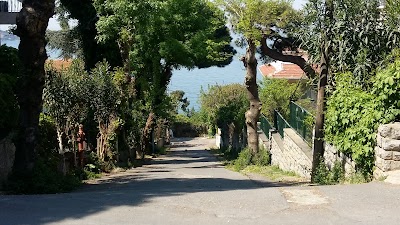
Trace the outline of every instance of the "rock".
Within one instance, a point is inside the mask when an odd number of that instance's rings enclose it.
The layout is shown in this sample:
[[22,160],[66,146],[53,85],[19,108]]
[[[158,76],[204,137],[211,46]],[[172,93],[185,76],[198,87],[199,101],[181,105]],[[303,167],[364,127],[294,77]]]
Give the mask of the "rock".
[[400,171],[391,171],[387,173],[386,172],[387,177],[384,182],[391,183],[391,184],[395,184],[399,185],[400,183]]
[[400,124],[399,122],[395,122],[397,123],[387,124],[379,126],[378,131],[378,135],[382,136],[382,137],[391,139],[400,140]]
[[398,170],[400,169],[400,161],[391,161],[390,168],[391,171]]
[[385,150],[386,151],[400,151],[400,140],[385,138],[386,137],[382,137],[377,139],[378,143],[378,146]]
[[377,167],[384,172],[391,170],[392,166],[391,167],[392,161],[393,160],[385,160],[379,157],[376,157],[375,159],[375,163],[376,167]]
[[[383,149],[382,148],[377,146],[376,148],[375,146],[375,152],[376,156],[381,158],[385,160],[392,160],[393,158],[393,151],[387,151]],[[400,153],[399,156],[400,158]]]
[[400,152],[393,152],[393,160],[396,161],[400,161]]

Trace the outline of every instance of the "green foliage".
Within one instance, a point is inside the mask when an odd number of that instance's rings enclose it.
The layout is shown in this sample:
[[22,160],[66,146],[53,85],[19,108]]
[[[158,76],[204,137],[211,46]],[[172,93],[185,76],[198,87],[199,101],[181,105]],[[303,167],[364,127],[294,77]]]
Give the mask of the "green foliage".
[[18,53],[16,49],[2,45],[0,48],[0,106],[0,139],[8,135],[16,125],[18,117],[18,105],[16,97],[17,83],[17,78],[20,67],[20,62],[18,58]]
[[90,98],[90,102],[91,106],[94,111],[94,118],[100,123],[104,124],[108,122],[111,116],[115,113],[117,109],[117,105],[115,101],[118,97],[116,88],[113,82],[113,73],[110,72],[109,64],[105,61],[96,64],[95,68],[91,72],[91,77],[90,81],[87,85],[91,91],[91,93],[88,97]]
[[[307,51],[310,57],[310,61],[318,64],[321,57],[321,45],[326,36],[328,41],[329,57],[330,70],[332,73],[341,73],[350,71],[354,74],[354,78],[364,89],[370,86],[370,79],[388,54],[395,48],[399,46],[399,42],[398,27],[395,28],[388,25],[388,20],[383,19],[385,14],[378,7],[380,1],[372,0],[359,1],[355,0],[332,1],[316,0],[310,0],[305,6],[303,12],[304,21],[302,25],[296,30],[297,36],[301,39],[302,43],[301,47]],[[327,8],[326,2],[333,4],[333,18],[326,18]],[[391,7],[386,8],[391,10]]]
[[265,149],[264,148],[260,148],[259,152],[253,156],[251,149],[247,148],[245,148],[239,153],[238,158],[234,160],[232,164],[235,171],[240,171],[246,168],[247,166],[252,165],[261,166],[259,167],[270,165],[270,156],[269,152]]
[[259,166],[267,166],[271,164],[271,161],[270,154],[264,147],[260,148],[258,153],[257,154],[253,156],[252,161],[254,165]]
[[328,169],[325,164],[321,161],[319,165],[316,170],[316,172],[314,176],[314,182],[321,185],[327,185],[332,184],[330,178],[330,174]]
[[165,147],[157,147],[156,150],[156,154],[162,155],[166,155],[167,154],[167,150],[169,150]]
[[364,91],[361,86],[356,83],[352,73],[340,74],[336,76],[336,88],[333,92],[327,103],[326,124],[325,129],[327,141],[333,144],[341,151],[352,156],[356,163],[358,169],[366,178],[371,174],[374,164],[374,148],[376,144],[376,135],[377,129],[380,124],[384,124],[400,120],[400,98],[399,94],[400,90],[400,61],[397,59],[394,63],[390,64],[385,68],[378,71],[377,75],[373,79],[373,85],[369,91]]
[[73,171],[69,172],[64,176],[60,170],[60,166],[63,160],[62,156],[58,153],[57,148],[58,148],[57,144],[56,127],[53,119],[41,113],[39,125],[39,139],[37,157],[37,161],[34,166],[32,176],[27,177],[21,174],[15,174],[10,177],[9,181],[6,185],[6,191],[17,194],[41,194],[69,192],[77,188],[81,183],[78,174]]
[[101,177],[101,167],[100,169],[99,165],[92,164],[88,163],[90,164],[86,164],[84,168],[83,167],[82,176],[83,174],[82,178],[83,180],[87,180],[96,179]]
[[188,97],[184,97],[185,93],[186,92],[179,90],[175,90],[177,91],[173,91],[169,94],[171,99],[172,106],[174,110],[175,114],[178,114],[180,110],[184,112],[184,113],[188,113],[188,107],[190,103],[187,98]]
[[52,156],[52,155],[56,155],[58,152],[56,125],[53,118],[42,113],[40,114],[39,127],[39,137],[38,139],[39,141],[37,149],[38,149],[38,156],[41,158],[45,159]]
[[55,31],[51,31],[51,30],[46,31],[46,38],[48,42],[47,46],[51,49],[54,50],[59,50],[61,54],[57,56],[60,57],[64,59],[69,59],[79,57],[81,58],[83,54],[81,46],[81,42],[78,37],[79,37],[76,29],[70,30],[68,26],[68,28],[60,30]]
[[[113,38],[117,39],[119,44],[129,53],[129,57],[132,61],[135,70],[140,71],[141,68],[150,66],[141,59],[150,57],[149,53],[154,54],[150,56],[162,59],[169,65],[175,67],[184,66],[189,68],[210,66],[214,65],[230,63],[232,56],[232,49],[226,48],[229,46],[230,38],[227,31],[223,33],[226,35],[219,35],[218,31],[225,28],[222,12],[210,2],[199,0],[194,1],[184,0],[169,0],[161,2],[148,0],[144,1],[111,1],[95,0],[94,4],[100,16],[97,26],[99,32],[98,39],[101,42],[106,41]],[[160,48],[153,48],[157,46]]]
[[264,78],[260,85],[260,99],[263,104],[262,112],[266,115],[269,121],[274,121],[274,109],[280,112],[284,118],[289,118],[290,109],[289,106],[290,101],[298,99],[303,94],[304,84],[290,83],[285,79],[274,79]]
[[212,126],[217,125],[221,127],[226,124],[234,123],[239,131],[244,125],[245,119],[244,114],[249,106],[249,102],[246,95],[246,90],[244,86],[239,84],[231,84],[222,86],[218,85],[210,86],[207,92],[202,91],[200,97],[201,109],[204,121],[208,124]]
[[243,35],[245,39],[250,39],[254,41],[260,41],[263,34],[270,34],[271,32],[270,27],[273,26],[281,28],[285,27],[289,21],[292,21],[297,15],[295,11],[291,6],[291,2],[284,0],[270,0],[266,1],[262,0],[217,0],[216,2],[225,9],[229,16],[229,21],[232,25],[235,32]]
[[207,127],[202,120],[201,116],[199,112],[194,112],[190,117],[186,115],[180,114],[176,115],[173,119],[172,122],[172,126],[171,126],[175,133],[175,136],[180,135],[197,136],[202,135],[207,133]]
[[296,173],[289,171],[285,171],[281,170],[278,166],[274,165],[275,166],[262,166],[250,165],[245,168],[245,169],[241,171],[246,174],[249,173],[254,173],[259,174],[266,177],[271,180],[274,181],[289,183],[298,183],[305,182],[305,178],[300,178]]
[[250,165],[251,165],[252,159],[252,154],[251,149],[247,148],[245,148],[239,153],[238,158],[233,161],[233,167],[235,171],[239,171],[245,168]]
[[85,71],[83,62],[79,60],[74,60],[70,67],[59,70],[53,67],[51,61],[46,70],[47,74],[43,97],[44,99],[44,107],[47,111],[46,113],[55,119],[56,124],[62,129],[67,129],[67,123],[75,126],[85,119],[88,109],[89,100],[88,96],[91,92],[88,85],[88,75]]
[[[88,71],[96,66],[97,63],[105,59],[113,66],[122,66],[121,56],[117,43],[114,38],[104,43],[97,43],[96,36],[98,34],[96,28],[96,23],[98,20],[98,14],[93,4],[93,0],[60,0],[58,6],[56,6],[56,10],[57,18],[60,23],[62,30],[53,34],[53,35],[48,32],[48,36],[50,40],[50,47],[61,47],[62,54],[67,56],[72,55],[82,56],[85,62],[85,69]],[[71,19],[75,20],[77,23],[76,27],[70,28],[67,21]],[[51,34],[54,38],[49,37]]]
[[384,22],[389,26],[394,29],[394,32],[391,34],[394,35],[399,35],[399,29],[398,25],[400,21],[399,15],[400,11],[400,1],[398,0],[386,0],[385,3],[386,3],[384,9],[383,9],[385,13],[385,18]]
[[81,182],[77,175],[73,172],[70,173],[65,176],[57,170],[57,162],[52,159],[51,160],[47,159],[39,159],[36,163],[31,177],[12,176],[4,189],[11,194],[48,194],[69,192],[75,189],[81,185]]
[[321,162],[317,169],[316,174],[314,179],[316,184],[325,185],[332,185],[342,183],[347,183],[354,184],[365,183],[370,181],[370,178],[365,176],[364,174],[360,172],[356,172],[345,177],[345,172],[342,165],[340,161],[336,161],[331,169],[329,170],[322,160]]

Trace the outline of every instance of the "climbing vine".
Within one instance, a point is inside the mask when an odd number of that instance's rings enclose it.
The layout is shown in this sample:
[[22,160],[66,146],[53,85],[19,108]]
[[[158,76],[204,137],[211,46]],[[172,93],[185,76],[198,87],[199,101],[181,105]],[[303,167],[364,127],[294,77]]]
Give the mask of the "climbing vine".
[[352,73],[336,74],[336,88],[333,92],[327,103],[326,126],[325,130],[326,134],[326,140],[336,146],[341,151],[346,154],[351,155],[356,164],[358,171],[362,172],[365,176],[369,176],[372,172],[374,164],[374,148],[376,144],[376,132],[379,125],[389,123],[400,119],[400,60],[398,59],[384,68],[378,70],[377,74],[371,80],[372,86],[367,90],[363,90],[361,85],[357,84]]

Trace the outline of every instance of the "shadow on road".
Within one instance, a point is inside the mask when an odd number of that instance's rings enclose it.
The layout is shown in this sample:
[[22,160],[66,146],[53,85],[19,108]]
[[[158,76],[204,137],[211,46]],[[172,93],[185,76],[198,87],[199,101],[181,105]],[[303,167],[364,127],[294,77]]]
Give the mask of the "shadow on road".
[[[221,192],[235,190],[248,190],[269,187],[279,187],[288,185],[272,182],[258,183],[230,171],[225,171],[220,163],[216,161],[215,157],[205,150],[177,148],[173,150],[163,158],[154,160],[151,164],[113,176],[108,177],[86,185],[74,193],[50,195],[22,196],[0,196],[0,224],[43,224],[62,221],[68,219],[79,219],[118,207],[125,206],[139,206],[148,202],[157,197],[184,195],[188,193],[207,192]],[[226,177],[210,176],[207,170],[222,170],[218,173],[223,174],[227,173]],[[199,171],[204,173],[190,174],[189,171]],[[233,173],[231,179],[229,173]]]

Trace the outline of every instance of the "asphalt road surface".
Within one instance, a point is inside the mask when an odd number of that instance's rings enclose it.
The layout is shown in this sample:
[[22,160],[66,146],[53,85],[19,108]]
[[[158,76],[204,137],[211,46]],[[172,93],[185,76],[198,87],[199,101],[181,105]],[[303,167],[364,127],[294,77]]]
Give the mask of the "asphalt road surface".
[[171,151],[165,156],[155,159],[148,165],[93,181],[73,193],[49,195],[18,196],[0,195],[0,225],[29,224],[85,225],[138,224],[136,225],[155,224],[185,225],[208,224],[214,225],[227,224],[340,224],[400,224],[400,186],[379,182],[355,185],[317,186],[290,186],[279,183],[255,181],[241,174],[227,170],[205,149],[213,145],[213,139],[197,138],[195,139],[177,139]]

